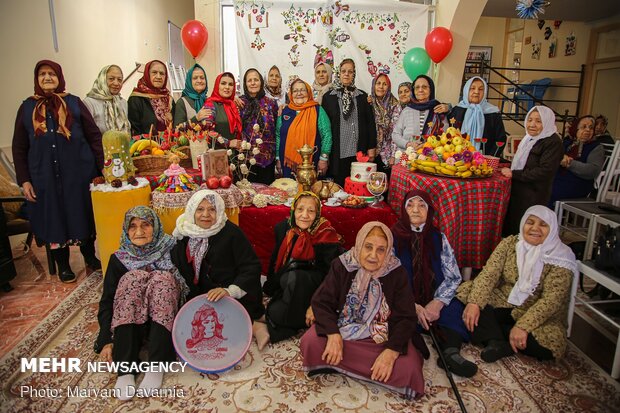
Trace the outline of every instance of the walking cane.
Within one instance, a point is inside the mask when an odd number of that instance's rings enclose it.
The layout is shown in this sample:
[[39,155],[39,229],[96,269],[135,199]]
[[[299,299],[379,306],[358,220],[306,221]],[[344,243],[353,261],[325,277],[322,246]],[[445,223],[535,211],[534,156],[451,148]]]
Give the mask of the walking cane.
[[438,351],[440,360],[445,370],[451,386],[455,394],[458,403],[462,413],[467,413],[467,411],[452,375],[452,373],[449,368],[434,333],[432,328],[429,328],[429,332],[432,339],[434,345]]

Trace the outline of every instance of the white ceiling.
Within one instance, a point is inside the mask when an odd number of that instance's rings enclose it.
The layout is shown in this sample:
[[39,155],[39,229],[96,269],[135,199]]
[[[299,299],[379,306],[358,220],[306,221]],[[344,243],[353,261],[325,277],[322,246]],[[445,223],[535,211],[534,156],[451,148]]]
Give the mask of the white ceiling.
[[[540,19],[551,20],[582,21],[592,21],[610,17],[620,14],[620,0],[548,0],[551,4],[545,8],[545,13],[538,16]],[[517,14],[515,10],[516,0],[488,0],[482,14],[484,16],[518,18]]]

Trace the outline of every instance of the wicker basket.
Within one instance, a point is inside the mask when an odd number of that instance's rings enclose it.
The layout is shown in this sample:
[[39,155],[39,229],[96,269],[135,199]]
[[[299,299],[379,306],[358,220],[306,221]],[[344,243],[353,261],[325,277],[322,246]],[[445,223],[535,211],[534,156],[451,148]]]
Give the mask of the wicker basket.
[[143,155],[145,156],[141,156],[133,157],[132,160],[134,165],[138,171],[138,175],[144,176],[145,175],[160,175],[169,167],[170,163],[165,156]]
[[181,159],[180,164],[180,166],[186,169],[188,169],[192,168],[192,164],[190,148],[189,146],[183,146],[176,149],[180,152],[181,152],[186,155],[186,158]]

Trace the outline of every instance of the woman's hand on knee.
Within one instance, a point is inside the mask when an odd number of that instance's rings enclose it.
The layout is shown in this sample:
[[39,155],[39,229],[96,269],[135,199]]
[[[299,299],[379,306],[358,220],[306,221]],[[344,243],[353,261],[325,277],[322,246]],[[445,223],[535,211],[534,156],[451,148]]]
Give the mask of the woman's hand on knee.
[[474,328],[478,326],[478,322],[480,314],[480,308],[477,304],[469,303],[465,308],[463,315],[463,320],[467,329],[471,332],[473,332]]
[[399,353],[393,350],[385,348],[379,355],[376,359],[371,368],[372,375],[370,379],[382,382],[387,382],[391,376],[393,369],[394,364],[396,360],[399,356]]
[[220,300],[222,298],[226,296],[231,296],[225,288],[214,288],[207,292],[207,299],[210,301],[216,302]]
[[516,354],[519,350],[523,350],[527,347],[527,342],[528,332],[521,328],[515,326],[511,330],[509,336],[509,342],[513,350]]
[[327,341],[325,349],[321,357],[322,360],[326,362],[330,365],[336,366],[342,361],[343,357],[343,341],[342,336],[338,333],[333,334],[329,334],[327,337]]
[[313,307],[309,306],[306,312],[305,318],[306,324],[309,328],[315,321],[315,319],[312,308]]
[[427,319],[431,322],[438,320],[440,316],[440,313],[444,306],[444,303],[436,299],[432,299],[425,307]]
[[100,358],[104,361],[110,363],[113,361],[112,354],[113,345],[114,344],[110,343],[104,346],[100,353]]

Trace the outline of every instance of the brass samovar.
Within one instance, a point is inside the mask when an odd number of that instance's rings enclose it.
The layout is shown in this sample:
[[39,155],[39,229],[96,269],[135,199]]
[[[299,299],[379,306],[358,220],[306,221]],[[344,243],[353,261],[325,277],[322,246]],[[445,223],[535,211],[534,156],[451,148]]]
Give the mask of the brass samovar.
[[304,191],[310,191],[312,185],[316,182],[317,176],[313,162],[312,157],[317,150],[317,147],[312,147],[306,144],[304,146],[296,150],[302,158],[302,163],[297,168],[296,172],[295,177],[298,183],[302,185]]

